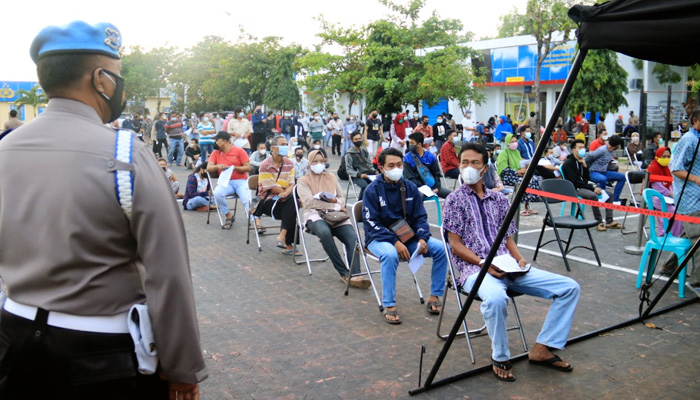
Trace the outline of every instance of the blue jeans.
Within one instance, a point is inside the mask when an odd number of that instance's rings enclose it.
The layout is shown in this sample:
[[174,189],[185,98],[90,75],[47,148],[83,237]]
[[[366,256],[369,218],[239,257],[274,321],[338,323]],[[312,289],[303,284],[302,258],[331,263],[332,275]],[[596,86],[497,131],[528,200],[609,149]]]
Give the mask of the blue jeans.
[[197,196],[188,200],[186,206],[186,210],[194,210],[201,207],[210,205],[209,204],[209,200],[201,196]]
[[227,186],[221,186],[217,185],[213,192],[216,205],[221,213],[224,215],[229,213],[229,208],[225,197],[235,193],[244,205],[247,215],[249,214],[250,198],[250,192],[246,179],[230,179]]
[[613,196],[613,201],[620,201],[620,195],[624,187],[625,181],[625,175],[621,173],[612,171],[607,171],[604,173],[594,171],[590,171],[590,179],[598,185],[598,187],[605,191],[606,185],[608,181],[617,181],[614,189]]
[[[480,307],[490,337],[492,341],[492,359],[502,362],[507,361],[510,357],[507,328],[507,308],[509,299],[506,293],[506,288],[520,293],[553,300],[537,339],[537,343],[561,350],[566,344],[575,313],[580,291],[579,285],[572,279],[560,275],[537,269],[533,267],[527,274],[512,279],[507,277],[503,279],[498,279],[487,273],[478,291],[479,297],[483,300]],[[478,274],[474,273],[467,278],[464,287],[469,291],[473,286]]]
[[201,157],[202,161],[207,161],[208,157],[213,151],[213,144],[202,144],[200,145],[201,153]]
[[[169,144],[168,163],[172,165],[174,160],[177,165],[181,165],[182,158],[184,153],[184,146],[182,138],[169,138]],[[177,158],[175,159],[175,153],[177,153]]]
[[[400,260],[396,249],[392,243],[374,241],[368,244],[368,249],[379,258],[381,265],[382,295],[382,304],[386,307],[392,307],[396,305],[395,297],[396,285],[396,271]],[[443,296],[445,288],[447,264],[444,249],[442,242],[434,238],[430,238],[427,243],[428,245],[428,252],[423,256],[432,257],[433,261],[431,277],[431,295],[439,297]],[[418,244],[418,240],[412,240],[406,246],[411,255],[416,249]]]

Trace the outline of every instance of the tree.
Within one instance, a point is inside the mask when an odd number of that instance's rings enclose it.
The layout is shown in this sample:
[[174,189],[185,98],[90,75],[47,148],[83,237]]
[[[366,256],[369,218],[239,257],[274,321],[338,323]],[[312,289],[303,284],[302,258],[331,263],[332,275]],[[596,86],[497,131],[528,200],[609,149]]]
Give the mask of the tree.
[[183,56],[173,47],[165,47],[155,48],[145,53],[139,46],[132,46],[121,55],[122,59],[122,75],[125,80],[125,94],[127,99],[139,101],[152,96],[158,96],[158,100],[156,113],[160,113],[160,109],[161,101],[159,95],[159,89],[167,87],[168,82],[174,71],[175,66],[179,64],[179,59]]
[[679,83],[682,79],[681,75],[668,64],[663,64],[657,63],[652,70],[652,72],[655,76],[660,85],[674,84]]
[[[322,15],[318,19],[321,24],[322,31],[318,35],[322,40],[321,45],[314,51],[308,53],[299,60],[300,67],[306,74],[304,85],[307,92],[319,108],[327,109],[329,104],[334,102],[336,94],[344,93],[348,95],[348,113],[350,115],[353,103],[360,98],[362,93],[360,82],[366,71],[365,50],[367,42],[366,29],[340,27],[326,21]],[[342,50],[340,56],[321,51],[321,46],[329,46],[338,47]]]
[[609,50],[589,50],[568,99],[567,106],[574,115],[584,111],[598,112],[602,115],[615,112],[622,106],[628,105],[624,95],[628,93],[627,79],[628,73],[617,63],[617,54]]
[[368,40],[366,54],[367,72],[360,81],[360,85],[365,91],[368,109],[375,107],[383,113],[396,112],[403,109],[404,105],[411,104],[417,109],[421,101],[425,100],[430,105],[434,105],[444,98],[466,99],[473,89],[470,84],[476,77],[470,65],[463,61],[478,55],[473,50],[460,44],[468,41],[472,36],[462,34],[463,24],[457,19],[441,19],[435,12],[427,19],[421,23],[417,21],[419,12],[425,4],[425,0],[413,0],[406,6],[399,5],[389,0],[380,0],[380,2],[394,11],[389,20],[378,20],[368,26]]
[[568,10],[575,2],[571,0],[528,0],[525,14],[519,15],[516,9],[501,18],[501,24],[499,28],[499,36],[514,34],[527,34],[535,37],[537,49],[537,56],[533,89],[535,97],[535,112],[539,115],[540,105],[540,77],[542,65],[551,52],[558,46],[570,40],[570,34],[575,27],[574,23],[567,15]]
[[38,84],[36,84],[29,90],[19,90],[18,92],[20,96],[15,102],[18,108],[23,105],[31,105],[33,108],[33,114],[35,118],[37,114],[37,109],[39,105],[47,103],[47,99],[45,95]]
[[293,47],[289,46],[278,50],[275,54],[273,64],[270,70],[267,82],[267,89],[265,93],[264,103],[269,107],[276,109],[289,110],[295,110],[299,108],[299,99],[300,101],[299,89],[295,81],[293,66],[296,57],[301,51],[300,47]]

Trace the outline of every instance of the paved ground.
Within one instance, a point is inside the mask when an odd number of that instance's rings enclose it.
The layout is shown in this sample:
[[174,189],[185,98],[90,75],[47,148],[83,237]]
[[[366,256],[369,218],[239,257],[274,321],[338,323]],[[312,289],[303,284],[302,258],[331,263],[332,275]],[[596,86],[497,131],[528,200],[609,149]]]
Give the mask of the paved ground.
[[[210,225],[205,224],[206,214],[188,211],[182,215],[186,226],[203,349],[211,377],[201,387],[203,399],[358,399],[408,398],[408,391],[418,387],[420,346],[425,345],[423,381],[445,342],[435,336],[437,317],[428,315],[419,300],[406,267],[397,274],[397,301],[404,324],[394,327],[383,322],[371,290],[352,289],[347,297],[343,295],[344,286],[329,262],[313,264],[313,275],[309,276],[304,265],[296,265],[274,247],[274,235],[262,237],[263,252],[258,252],[254,244],[246,245],[246,221],[239,216],[230,232],[221,230],[214,214]],[[566,374],[531,366],[522,361],[515,363],[516,383],[499,382],[488,372],[415,396],[419,399],[483,399],[488,398],[529,399],[663,399],[696,398],[700,383],[693,366],[700,365],[700,306],[696,303],[649,320],[660,329],[648,328],[639,323],[575,344],[560,353],[576,367],[572,373]],[[567,274],[555,243],[548,246],[535,263],[538,267],[567,275],[581,283],[582,295],[571,335],[574,337],[634,318],[638,312],[638,292],[634,286],[640,257],[624,253],[622,247],[636,243],[635,235],[624,236],[617,231],[592,232],[605,266],[598,268],[590,251],[576,250],[570,260],[572,271]],[[474,339],[476,364],[470,363],[464,339],[456,340],[437,376],[437,380],[490,363],[490,341],[485,337]],[[528,344],[534,344],[549,303],[524,296],[517,298]],[[519,242],[526,257],[532,257],[543,215],[524,217],[520,222]],[[426,297],[429,290],[429,262],[416,274]],[[658,306],[663,307],[680,302],[675,284]],[[446,331],[458,313],[452,296],[446,308]],[[478,308],[475,304],[467,317],[473,327],[482,323]],[[316,238],[309,236],[309,253],[320,256],[323,252]],[[523,351],[516,333],[511,333],[511,350],[514,356]],[[175,167],[174,172],[184,182],[189,171]],[[588,241],[584,233],[575,234],[576,243]],[[537,203],[534,207],[544,215],[544,206]],[[434,205],[427,209],[435,221]],[[656,293],[662,282],[652,288]],[[628,225],[637,225],[634,217]]]

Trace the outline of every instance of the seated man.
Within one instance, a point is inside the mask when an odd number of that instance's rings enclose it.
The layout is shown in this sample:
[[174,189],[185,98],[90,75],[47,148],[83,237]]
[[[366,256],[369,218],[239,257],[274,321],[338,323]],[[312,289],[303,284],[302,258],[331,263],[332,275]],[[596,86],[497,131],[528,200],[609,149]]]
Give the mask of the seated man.
[[246,215],[249,215],[250,203],[250,193],[247,182],[248,175],[247,174],[250,170],[250,166],[248,154],[241,148],[232,145],[230,139],[230,134],[224,131],[220,131],[215,138],[215,144],[219,149],[213,151],[209,158],[207,171],[220,174],[229,167],[233,167],[233,171],[227,185],[222,185],[218,183],[213,192],[216,204],[222,214],[225,214],[226,219],[223,228],[230,230],[235,219],[229,209],[226,197],[235,193],[244,205],[246,211]]
[[519,136],[517,148],[523,160],[527,161],[531,160],[534,154],[535,150],[535,145],[532,139],[532,133],[529,126],[525,125],[519,127]]
[[[381,174],[368,186],[363,201],[363,216],[366,244],[369,250],[380,259],[381,267],[382,291],[382,303],[385,309],[384,316],[385,321],[390,324],[399,324],[401,320],[396,309],[395,293],[396,279],[396,271],[400,260],[408,261],[415,250],[420,247],[419,253],[433,258],[430,296],[427,303],[428,314],[439,314],[441,310],[440,296],[444,294],[447,265],[443,246],[440,241],[432,238],[427,220],[427,214],[423,205],[421,194],[413,183],[403,178],[403,164],[401,152],[394,148],[389,148],[381,152],[379,159]],[[390,227],[400,220],[405,220],[413,231],[414,236],[402,244],[397,235]],[[405,190],[405,201],[402,197],[402,190]]]
[[180,183],[177,178],[173,173],[171,169],[167,168],[167,163],[165,159],[159,157],[158,162],[160,166],[164,172],[170,184],[174,194],[175,194],[176,198],[183,198],[183,195],[179,193]]
[[459,160],[457,159],[455,143],[462,144],[458,137],[456,131],[448,130],[447,135],[447,139],[440,151],[440,162],[445,176],[454,179],[458,179],[459,175]]
[[326,150],[322,147],[321,142],[321,140],[315,140],[312,142],[312,146],[310,150],[309,149],[309,153],[314,150],[318,150],[319,151],[323,154],[325,158],[327,158],[327,154]]
[[[530,363],[568,372],[573,369],[571,365],[552,353],[550,348],[562,349],[567,341],[579,296],[579,285],[572,279],[532,267],[526,273],[506,274],[492,264],[478,289],[478,296],[483,300],[480,307],[492,342],[492,355],[493,373],[499,380],[514,381],[510,359],[506,320],[508,301],[506,290],[510,289],[516,292],[553,300],[536,343],[529,351]],[[507,198],[499,193],[485,188],[482,178],[488,169],[486,149],[482,145],[466,144],[460,152],[460,166],[465,183],[447,198],[444,209],[444,228],[447,232],[455,264],[459,271],[457,284],[470,291],[501,227],[504,223],[509,206]],[[498,245],[497,255],[511,255],[522,268],[529,264],[519,251],[512,236],[518,230],[511,220],[505,240]]]
[[613,151],[619,149],[623,139],[618,135],[612,135],[608,140],[605,145],[590,153],[586,156],[585,161],[589,168],[591,181],[595,182],[601,190],[605,190],[608,181],[616,181],[613,196],[613,202],[617,204],[623,204],[620,198],[625,182],[625,175],[618,172],[609,170],[609,165],[613,157]]
[[263,214],[272,216],[276,219],[281,220],[281,228],[276,247],[283,249],[282,253],[286,255],[303,255],[298,251],[294,252],[293,245],[295,233],[296,212],[292,196],[294,185],[294,169],[293,162],[287,156],[289,152],[288,142],[284,136],[278,135],[273,140],[271,148],[272,156],[261,163],[258,185],[258,192],[261,202],[257,207],[255,215],[259,216]]
[[436,156],[430,152],[425,150],[423,143],[424,138],[422,133],[414,133],[409,136],[409,151],[404,158],[405,170],[404,174],[406,179],[412,182],[418,187],[425,185],[441,198],[446,198],[451,192],[449,189],[441,187],[440,170]]
[[[184,210],[193,210],[205,212],[209,210],[210,207],[209,192],[211,185],[206,172],[207,161],[198,166],[197,166],[192,174],[187,178],[186,188],[183,200],[183,206]],[[213,205],[210,208],[215,209]]]
[[[584,159],[586,155],[585,144],[580,140],[574,140],[572,143],[572,154],[569,155],[562,168],[564,172],[564,178],[572,182],[577,192],[578,197],[590,200],[598,200],[604,189],[596,187],[588,183],[590,179],[589,170]],[[593,214],[598,224],[597,231],[605,231],[610,228],[615,229],[622,229],[621,225],[617,222],[613,220],[613,209],[606,209],[606,217],[604,223],[598,207],[593,207]],[[608,198],[605,203],[612,203],[612,196],[608,193]]]
[[361,188],[357,199],[362,200],[365,189],[370,183],[369,175],[375,175],[378,173],[370,162],[367,150],[362,149],[363,141],[363,136],[360,131],[356,131],[352,134],[351,138],[353,146],[348,149],[345,154],[345,159],[346,171],[349,178],[353,180],[354,184]]
[[188,146],[185,150],[185,154],[186,158],[185,164],[188,169],[193,169],[196,165],[200,158],[201,154],[201,150],[197,139],[192,139]]
[[643,151],[642,160],[643,162],[642,169],[646,169],[656,157],[656,153],[661,145],[663,144],[663,137],[661,133],[655,131],[652,135],[648,142],[647,147]]
[[259,168],[262,162],[270,156],[267,151],[265,142],[260,142],[257,146],[257,150],[250,155],[250,159],[251,169],[250,174],[254,175],[258,174]]
[[309,171],[309,161],[304,156],[304,150],[301,146],[294,149],[295,154],[295,158],[293,160],[295,175],[295,181],[306,175]]

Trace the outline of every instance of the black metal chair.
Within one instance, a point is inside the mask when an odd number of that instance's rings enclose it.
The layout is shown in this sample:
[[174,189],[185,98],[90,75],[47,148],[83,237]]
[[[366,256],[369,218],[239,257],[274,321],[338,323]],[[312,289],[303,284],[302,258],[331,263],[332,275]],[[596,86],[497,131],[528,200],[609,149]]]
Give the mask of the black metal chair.
[[[574,203],[576,206],[576,215],[555,216],[550,207],[551,204],[557,204],[564,201],[543,196],[541,196],[548,213],[544,216],[543,224],[534,255],[532,260],[536,260],[540,247],[543,247],[552,242],[556,241],[560,249],[567,271],[571,271],[566,255],[571,251],[577,248],[584,248],[593,252],[597,260],[598,266],[601,266],[601,262],[589,229],[597,226],[598,222],[594,220],[588,220],[583,217],[583,213],[578,203]],[[577,194],[574,185],[569,181],[561,179],[548,179],[541,182],[541,190],[552,194],[577,198]],[[571,246],[573,234],[577,230],[585,230],[591,243],[591,247],[581,246]],[[541,244],[546,227],[552,227],[556,238]],[[570,229],[568,240],[564,241],[561,238],[558,229]],[[567,244],[565,249],[562,245],[562,242]]]

